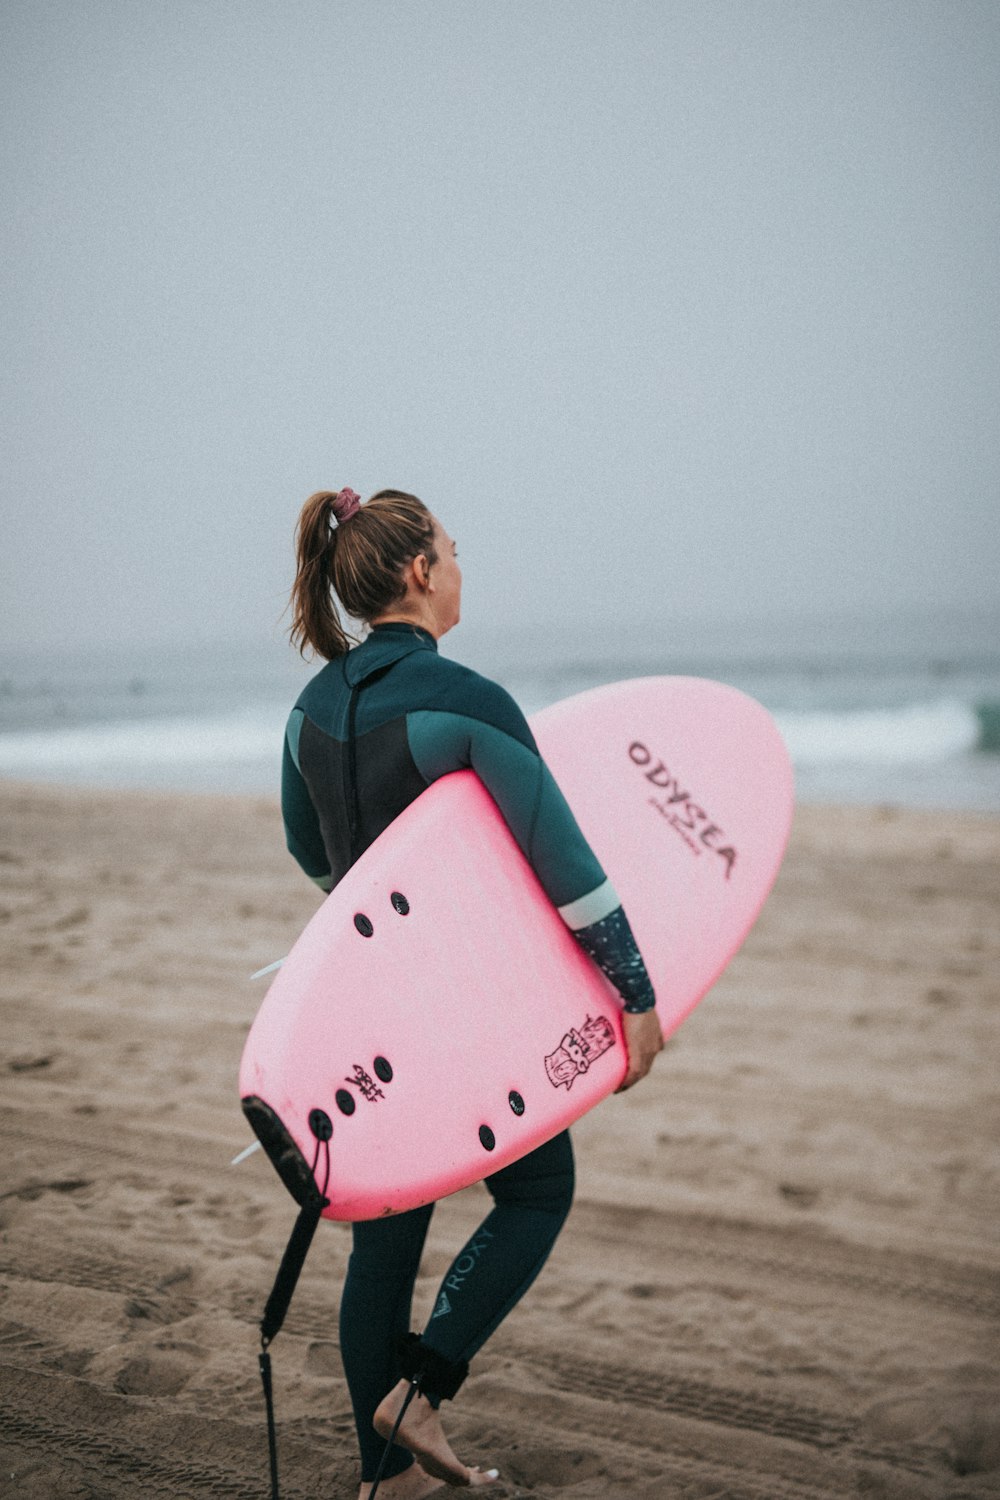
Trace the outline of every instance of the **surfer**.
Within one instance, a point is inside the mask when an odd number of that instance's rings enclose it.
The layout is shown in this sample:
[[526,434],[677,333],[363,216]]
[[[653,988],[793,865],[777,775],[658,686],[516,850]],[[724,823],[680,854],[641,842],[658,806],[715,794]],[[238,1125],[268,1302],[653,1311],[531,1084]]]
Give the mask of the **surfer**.
[[[437,518],[414,495],[383,489],[363,505],[354,491],[317,492],[304,504],[297,530],[297,572],[292,594],[292,641],[328,662],[306,686],[289,718],[284,751],[282,802],[288,848],[322,890],[329,891],[375,839],[431,782],[455,770],[472,768],[485,784],[549,897],[581,946],[603,970],[622,996],[627,1067],[622,1090],[646,1076],[663,1045],[652,986],[620,902],[541,757],[522,712],[502,687],[438,654],[437,641],[459,621],[462,578],[455,545]],[[456,1395],[473,1356],[537,1277],[568,1214],[573,1193],[573,1154],[567,1130],[485,1180],[495,1206],[449,1267],[423,1335],[408,1333],[412,1294],[433,1205],[355,1225],[340,1314],[340,1342],[361,1452],[360,1500],[368,1500],[376,1480],[383,1500],[422,1500],[445,1484],[476,1487],[492,1483],[498,1471],[467,1467],[453,1452],[440,1423],[439,1403]],[[355,644],[341,621],[337,600],[349,616],[369,627],[363,642]]]

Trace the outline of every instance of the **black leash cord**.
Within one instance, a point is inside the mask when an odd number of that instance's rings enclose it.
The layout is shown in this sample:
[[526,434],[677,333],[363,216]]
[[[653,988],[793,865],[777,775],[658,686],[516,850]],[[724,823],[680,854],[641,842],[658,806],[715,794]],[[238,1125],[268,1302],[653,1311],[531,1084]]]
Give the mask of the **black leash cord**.
[[271,1490],[271,1500],[280,1500],[276,1435],[274,1413],[270,1355],[265,1346],[259,1356],[259,1366],[264,1390],[267,1418]]
[[324,1190],[301,1208],[282,1259],[273,1288],[267,1302],[261,1324],[261,1350],[258,1361],[264,1392],[267,1422],[271,1488],[271,1500],[280,1500],[275,1416],[274,1411],[272,1374],[269,1345],[282,1327],[294,1291],[323,1209],[329,1203],[325,1196],[330,1174],[330,1152],[328,1142],[318,1142],[312,1168],[314,1178],[321,1147],[326,1151]]
[[394,1426],[388,1439],[367,1500],[374,1500],[382,1478],[390,1452],[393,1446],[403,1418],[412,1400],[417,1393],[419,1376],[413,1378],[406,1396],[402,1404]]

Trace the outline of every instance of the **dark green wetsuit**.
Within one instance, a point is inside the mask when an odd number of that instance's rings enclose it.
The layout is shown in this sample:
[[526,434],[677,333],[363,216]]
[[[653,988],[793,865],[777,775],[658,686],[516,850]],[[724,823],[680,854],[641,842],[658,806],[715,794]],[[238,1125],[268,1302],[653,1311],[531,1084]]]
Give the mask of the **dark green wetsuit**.
[[[302,693],[288,723],[283,774],[283,808],[289,849],[312,879],[329,891],[366,848],[429,784],[449,772],[472,768],[490,791],[520,847],[571,931],[617,987],[627,1010],[644,1011],[654,1004],[653,991],[620,903],[545,764],[518,706],[501,687],[439,655],[434,637],[407,624],[377,626],[362,645],[320,670]],[[514,1306],[540,1271],[569,1209],[573,1187],[573,1157],[566,1131],[485,1181],[495,1206],[453,1261],[443,1280],[423,1336],[423,1343],[450,1361],[467,1361]],[[353,1246],[340,1309],[340,1346],[355,1415],[364,1481],[373,1480],[384,1446],[371,1424],[376,1407],[400,1376],[395,1344],[409,1327],[412,1293],[433,1205],[353,1226]],[[398,1474],[413,1462],[410,1453],[396,1445],[384,1473]]]
[[[510,695],[498,685],[438,654],[435,640],[425,631],[403,624],[377,626],[361,646],[323,668],[302,692],[288,723],[283,770],[283,807],[288,848],[309,876],[329,891],[361,853],[428,785],[447,773],[471,767],[484,783],[545,890],[576,938],[618,989],[627,1011],[651,1009],[655,997],[619,900],[540,755],[525,718]],[[351,751],[351,717],[354,721],[354,755]]]

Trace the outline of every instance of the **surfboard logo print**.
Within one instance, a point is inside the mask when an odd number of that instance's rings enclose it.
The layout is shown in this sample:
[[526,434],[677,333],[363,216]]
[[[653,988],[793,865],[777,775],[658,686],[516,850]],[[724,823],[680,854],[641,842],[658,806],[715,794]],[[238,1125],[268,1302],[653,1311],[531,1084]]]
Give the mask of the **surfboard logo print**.
[[684,788],[684,783],[641,741],[632,741],[628,753],[633,763],[642,769],[646,780],[652,785],[667,792],[663,798],[650,797],[649,802],[678,834],[697,857],[707,852],[717,854],[724,864],[726,881],[730,879],[737,857],[737,850],[729,843],[726,835],[710,814],[697,804],[691,792]]
[[384,1099],[385,1095],[368,1072],[361,1065],[356,1063],[353,1067],[353,1076],[345,1077],[344,1081],[358,1089],[364,1099],[370,1102],[375,1102],[379,1099]]
[[545,1057],[546,1074],[554,1088],[565,1086],[569,1093],[575,1079],[588,1071],[594,1061],[615,1045],[615,1034],[611,1023],[604,1015],[592,1019],[589,1015],[581,1027],[571,1029],[564,1035],[555,1051]]

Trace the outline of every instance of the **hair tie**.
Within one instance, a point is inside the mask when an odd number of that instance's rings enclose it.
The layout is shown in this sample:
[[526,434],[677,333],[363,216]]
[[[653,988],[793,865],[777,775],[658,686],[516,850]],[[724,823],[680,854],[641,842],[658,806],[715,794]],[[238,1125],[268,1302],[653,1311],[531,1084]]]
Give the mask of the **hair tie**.
[[333,497],[332,506],[333,513],[339,526],[344,524],[356,514],[361,509],[360,496],[351,489],[345,487]]

